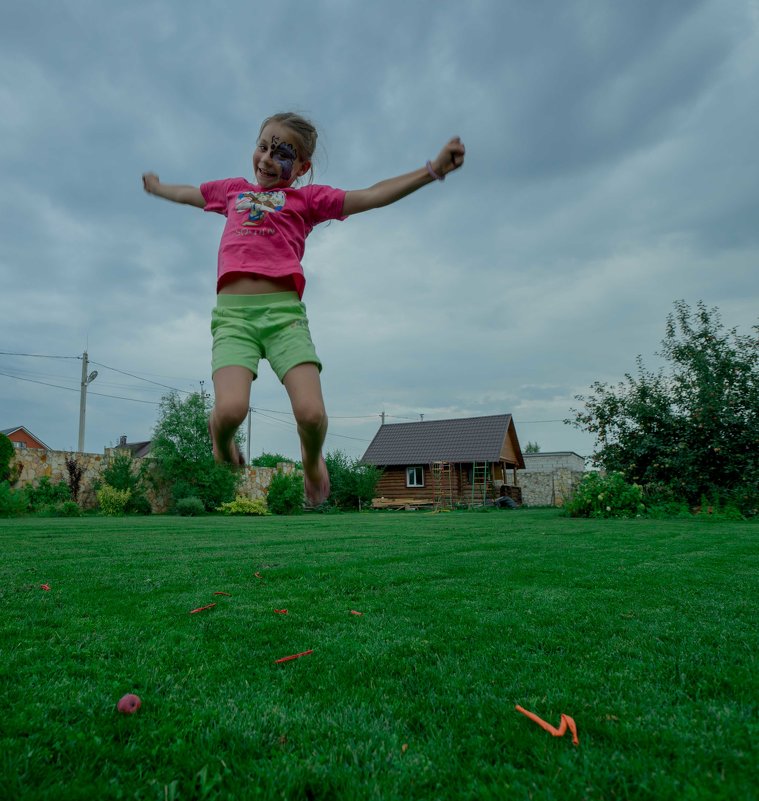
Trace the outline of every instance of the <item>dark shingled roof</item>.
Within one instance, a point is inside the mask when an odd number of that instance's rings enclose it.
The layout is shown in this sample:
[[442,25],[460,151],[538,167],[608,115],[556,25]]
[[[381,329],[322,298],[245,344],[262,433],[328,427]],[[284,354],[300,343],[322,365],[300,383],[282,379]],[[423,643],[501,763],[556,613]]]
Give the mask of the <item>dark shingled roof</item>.
[[501,460],[501,454],[511,421],[511,414],[470,418],[390,424],[382,425],[363,456],[362,462],[377,465],[405,465],[438,461],[465,462],[485,461],[496,462]]

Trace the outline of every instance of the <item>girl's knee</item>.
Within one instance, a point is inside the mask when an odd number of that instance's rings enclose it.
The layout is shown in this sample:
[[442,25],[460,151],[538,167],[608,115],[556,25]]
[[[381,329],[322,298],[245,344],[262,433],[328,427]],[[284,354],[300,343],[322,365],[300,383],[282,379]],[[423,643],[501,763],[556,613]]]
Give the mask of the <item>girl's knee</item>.
[[294,406],[293,411],[298,426],[305,429],[320,429],[326,425],[327,421],[326,411],[324,405],[318,402],[311,402]]
[[217,398],[214,407],[213,415],[216,424],[223,427],[237,427],[243,422],[248,413],[248,405],[243,401],[236,399],[229,399]]

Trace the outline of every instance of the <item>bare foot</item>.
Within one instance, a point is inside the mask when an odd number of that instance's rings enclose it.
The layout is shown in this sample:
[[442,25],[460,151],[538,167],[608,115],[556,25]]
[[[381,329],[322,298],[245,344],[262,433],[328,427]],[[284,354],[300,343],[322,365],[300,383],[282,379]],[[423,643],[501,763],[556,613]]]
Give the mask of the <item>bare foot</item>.
[[236,468],[245,467],[245,460],[237,447],[234,439],[230,440],[229,446],[225,454],[218,446],[214,433],[210,416],[208,422],[208,432],[212,442],[212,449],[215,461],[218,463],[226,463],[231,465]]
[[306,498],[312,506],[317,507],[323,503],[329,495],[330,491],[330,478],[324,458],[320,456],[319,462],[315,471],[311,472],[307,471],[305,461],[304,464],[304,486]]

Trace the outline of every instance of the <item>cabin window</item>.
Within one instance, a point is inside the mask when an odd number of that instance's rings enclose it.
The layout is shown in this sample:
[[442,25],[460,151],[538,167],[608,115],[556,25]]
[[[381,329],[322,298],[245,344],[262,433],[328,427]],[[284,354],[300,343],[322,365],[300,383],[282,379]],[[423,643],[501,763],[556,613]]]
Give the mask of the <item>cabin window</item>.
[[424,487],[424,474],[423,467],[419,466],[406,467],[406,487]]

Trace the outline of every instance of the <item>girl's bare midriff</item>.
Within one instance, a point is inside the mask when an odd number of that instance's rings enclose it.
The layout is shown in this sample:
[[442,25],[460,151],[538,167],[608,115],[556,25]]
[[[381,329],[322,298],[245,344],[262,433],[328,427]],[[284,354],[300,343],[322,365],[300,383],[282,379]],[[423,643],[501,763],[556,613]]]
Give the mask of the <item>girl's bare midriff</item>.
[[287,277],[279,278],[272,278],[256,275],[244,275],[231,278],[218,290],[218,294],[239,294],[244,295],[265,294],[281,292],[294,291],[295,288],[291,278]]

